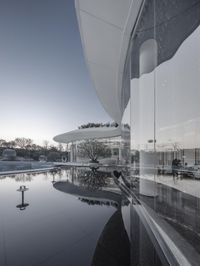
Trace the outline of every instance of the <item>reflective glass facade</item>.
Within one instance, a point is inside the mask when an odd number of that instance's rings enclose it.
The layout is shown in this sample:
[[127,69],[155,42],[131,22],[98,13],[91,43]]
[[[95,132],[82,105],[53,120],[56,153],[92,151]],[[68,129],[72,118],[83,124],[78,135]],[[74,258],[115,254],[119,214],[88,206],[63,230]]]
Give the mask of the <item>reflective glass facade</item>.
[[[129,144],[130,149],[129,160],[125,161],[130,165],[131,172],[127,179],[132,182],[131,189],[146,209],[156,224],[158,230],[167,244],[173,246],[180,265],[188,264],[197,265],[200,260],[200,142],[200,107],[199,103],[200,95],[200,0],[173,0],[169,1],[161,0],[150,0],[145,2],[133,32],[125,68],[122,99],[122,104],[124,111],[122,122],[122,139]],[[130,135],[126,134],[124,128],[127,123],[130,127]],[[180,256],[183,260],[181,263]]]

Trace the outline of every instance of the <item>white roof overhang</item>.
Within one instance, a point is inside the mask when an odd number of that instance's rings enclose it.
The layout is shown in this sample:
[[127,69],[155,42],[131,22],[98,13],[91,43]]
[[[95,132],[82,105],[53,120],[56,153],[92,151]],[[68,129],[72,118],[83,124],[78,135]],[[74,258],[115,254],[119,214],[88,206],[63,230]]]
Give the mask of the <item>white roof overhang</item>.
[[93,128],[79,129],[75,130],[62,134],[58,135],[53,138],[54,140],[55,141],[61,143],[68,143],[82,140],[95,139],[108,138],[120,136],[121,132],[120,127],[99,127],[97,128]]
[[104,108],[113,119],[120,124],[124,109],[121,98],[122,92],[123,75],[127,52],[129,45],[131,33],[133,29],[144,0],[75,0],[76,10],[79,26],[84,53],[91,77],[95,86],[99,98]]

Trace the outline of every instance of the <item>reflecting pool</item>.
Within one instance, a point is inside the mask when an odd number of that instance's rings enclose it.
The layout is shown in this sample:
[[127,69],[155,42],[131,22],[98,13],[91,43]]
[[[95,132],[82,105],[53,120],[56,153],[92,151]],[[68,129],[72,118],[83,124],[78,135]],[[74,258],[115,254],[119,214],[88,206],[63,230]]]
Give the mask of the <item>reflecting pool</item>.
[[[121,201],[121,194],[119,190],[110,179],[108,175],[103,175],[102,182],[98,182],[93,184],[86,179],[87,171],[72,168],[68,169],[38,174],[19,174],[11,176],[1,177],[0,184],[0,265],[81,265],[88,265],[92,264],[98,240],[105,226],[114,213],[118,213],[119,206]],[[22,199],[22,192],[16,190],[25,185],[28,190],[24,191],[24,198]],[[98,180],[102,174],[98,174]],[[24,207],[22,203],[22,200],[24,201]],[[92,174],[89,178],[91,180]],[[126,240],[126,233],[124,239]]]
[[48,172],[19,174],[0,177],[0,265],[4,266],[27,266],[37,265],[60,266],[64,265],[71,266],[102,266],[157,265],[167,265],[159,249],[152,244],[152,238],[148,231],[148,228],[140,218],[140,206],[130,203],[123,193],[115,183],[110,172],[104,169],[92,169],[71,167],[67,169],[56,169]]

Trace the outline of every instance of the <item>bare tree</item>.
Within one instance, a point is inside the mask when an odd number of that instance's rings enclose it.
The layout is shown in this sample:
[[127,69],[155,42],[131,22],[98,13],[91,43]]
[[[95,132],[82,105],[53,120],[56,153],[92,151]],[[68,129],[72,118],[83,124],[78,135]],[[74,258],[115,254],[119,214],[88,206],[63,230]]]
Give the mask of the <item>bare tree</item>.
[[37,145],[33,143],[31,146],[32,151],[33,150],[37,150],[38,148],[38,146]]
[[175,143],[171,143],[172,147],[174,151],[178,151],[182,148],[180,148],[180,144],[177,142],[173,142]]
[[104,143],[96,141],[97,140],[88,140],[79,144],[77,148],[78,148],[78,152],[79,156],[83,157],[87,157],[91,159],[92,162],[98,162],[98,158],[101,157],[108,157],[111,155],[111,151],[110,150]]
[[29,138],[27,138],[26,141],[26,146],[30,146],[28,147],[32,146],[33,142],[33,140]]
[[44,140],[43,142],[43,146],[45,150],[48,150],[49,146],[49,141],[48,140]]
[[5,147],[10,148],[12,149],[16,147],[16,145],[15,141],[8,141],[10,142],[5,142],[4,145]]
[[16,146],[17,146],[22,149],[26,149],[26,146],[28,146],[32,145],[33,141],[31,139],[27,138],[16,138],[15,140]]
[[64,149],[64,148],[62,144],[60,142],[58,145],[58,149],[61,153]]
[[4,143],[7,142],[3,139],[0,139],[0,147],[4,147]]
[[9,141],[5,141],[2,145],[2,147],[6,148],[10,148],[10,142]]

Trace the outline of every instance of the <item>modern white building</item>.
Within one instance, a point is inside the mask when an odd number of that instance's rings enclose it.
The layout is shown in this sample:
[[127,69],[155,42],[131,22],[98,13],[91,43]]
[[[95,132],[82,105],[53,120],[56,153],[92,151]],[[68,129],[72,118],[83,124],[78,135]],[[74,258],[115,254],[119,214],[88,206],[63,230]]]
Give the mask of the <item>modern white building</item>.
[[[70,160],[71,162],[75,162],[79,161],[79,159],[84,162],[83,158],[78,158],[77,149],[78,144],[82,141],[90,139],[97,139],[102,142],[106,144],[111,149],[111,153],[114,153],[112,152],[116,147],[120,148],[120,145],[121,139],[119,139],[120,133],[121,135],[120,128],[118,127],[101,127],[95,128],[87,128],[74,130],[54,137],[54,141],[60,142],[63,143],[70,143],[69,148],[70,146]],[[88,161],[88,158],[85,159]]]
[[[199,139],[200,133],[199,121],[200,113],[200,25],[200,0],[76,0],[75,4],[84,54],[97,94],[103,106],[112,119],[119,124],[119,128],[78,130],[60,135],[53,139],[59,142],[66,142],[92,138],[109,138],[121,135],[121,149],[125,164],[130,165],[130,150],[134,150],[138,155],[137,160],[133,163],[137,166],[139,173],[137,177],[136,189],[132,189],[148,212],[147,216],[159,243],[160,249],[160,258],[153,257],[154,251],[149,251],[141,232],[131,232],[138,244],[137,251],[141,255],[133,265],[147,265],[142,263],[142,257],[146,255],[149,260],[149,265],[199,265],[200,243],[200,230],[199,223],[200,215],[199,194],[195,197],[176,190],[167,185],[160,185],[158,167],[166,161],[160,157],[166,158],[169,153],[169,144],[173,146],[174,151],[171,155],[169,164],[175,159],[180,159],[180,165],[184,163],[197,164],[197,160],[191,159],[189,154],[193,154],[192,150],[199,153],[200,145]],[[127,181],[135,182],[136,176],[127,175]],[[179,158],[175,158],[178,153],[183,155]],[[198,237],[194,242],[193,236]],[[183,154],[186,149],[187,155]],[[132,223],[136,222],[133,217]]]

